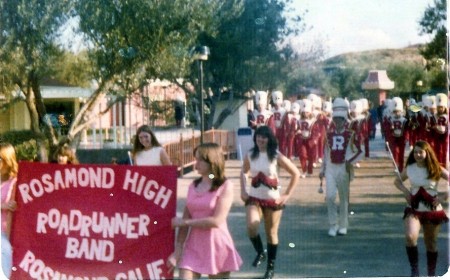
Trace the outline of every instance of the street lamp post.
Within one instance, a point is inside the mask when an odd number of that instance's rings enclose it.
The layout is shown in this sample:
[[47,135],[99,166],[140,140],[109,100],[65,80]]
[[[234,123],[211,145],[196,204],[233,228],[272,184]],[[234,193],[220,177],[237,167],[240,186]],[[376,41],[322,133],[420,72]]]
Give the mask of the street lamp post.
[[194,59],[198,61],[199,65],[199,72],[200,78],[199,76],[200,88],[199,92],[200,104],[200,143],[203,144],[204,126],[204,108],[203,87],[203,61],[207,60],[210,53],[209,48],[206,46],[199,46],[194,49]]

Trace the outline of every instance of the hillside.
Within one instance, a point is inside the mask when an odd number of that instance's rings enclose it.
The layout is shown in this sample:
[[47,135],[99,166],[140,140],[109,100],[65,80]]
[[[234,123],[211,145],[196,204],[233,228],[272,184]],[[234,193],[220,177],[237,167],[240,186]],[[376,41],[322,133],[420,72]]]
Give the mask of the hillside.
[[419,49],[422,45],[416,45],[405,48],[399,49],[385,49],[366,51],[360,52],[348,53],[332,57],[324,61],[324,67],[327,68],[341,67],[367,69],[387,69],[392,64],[409,64],[424,65],[425,59],[419,54]]

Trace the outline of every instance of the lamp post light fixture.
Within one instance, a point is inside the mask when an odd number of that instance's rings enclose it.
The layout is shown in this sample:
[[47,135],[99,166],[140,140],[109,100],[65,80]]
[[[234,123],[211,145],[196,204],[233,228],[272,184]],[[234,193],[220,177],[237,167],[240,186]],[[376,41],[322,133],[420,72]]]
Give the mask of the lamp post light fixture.
[[209,47],[205,46],[199,46],[194,48],[193,52],[193,56],[194,60],[197,60],[199,65],[199,72],[200,78],[199,76],[200,88],[199,92],[200,104],[200,143],[203,144],[204,126],[204,108],[203,87],[203,61],[209,60],[208,59],[208,57],[210,53]]

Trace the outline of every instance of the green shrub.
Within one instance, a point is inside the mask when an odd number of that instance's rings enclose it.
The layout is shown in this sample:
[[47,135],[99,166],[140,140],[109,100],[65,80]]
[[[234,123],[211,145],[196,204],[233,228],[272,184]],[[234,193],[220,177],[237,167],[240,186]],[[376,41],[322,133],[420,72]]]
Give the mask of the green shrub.
[[21,130],[19,131],[10,131],[0,134],[0,142],[6,142],[10,143],[15,147],[16,151],[17,159],[19,160],[36,161],[38,152],[37,139],[44,139],[43,135],[34,132],[30,130]]
[[36,133],[30,130],[13,130],[0,134],[0,141],[4,142],[8,142],[15,146],[27,141],[34,139],[45,139],[45,138],[42,134]]
[[33,139],[28,141],[27,141],[15,146],[17,157],[18,160],[35,161],[37,160],[38,147],[36,142],[37,141]]

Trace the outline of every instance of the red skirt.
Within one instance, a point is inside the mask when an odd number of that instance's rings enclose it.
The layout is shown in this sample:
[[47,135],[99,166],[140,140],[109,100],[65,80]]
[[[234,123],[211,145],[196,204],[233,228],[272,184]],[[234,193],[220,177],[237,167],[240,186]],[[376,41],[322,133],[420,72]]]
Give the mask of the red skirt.
[[[436,196],[431,196],[422,186],[417,193],[411,197],[411,206],[405,207],[403,219],[410,215],[412,215],[418,218],[421,224],[427,223],[436,224],[446,223],[449,220],[444,210],[436,210],[433,206],[433,202]],[[423,203],[430,211],[417,211],[419,203]]]

